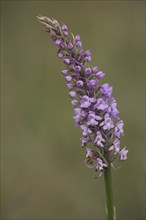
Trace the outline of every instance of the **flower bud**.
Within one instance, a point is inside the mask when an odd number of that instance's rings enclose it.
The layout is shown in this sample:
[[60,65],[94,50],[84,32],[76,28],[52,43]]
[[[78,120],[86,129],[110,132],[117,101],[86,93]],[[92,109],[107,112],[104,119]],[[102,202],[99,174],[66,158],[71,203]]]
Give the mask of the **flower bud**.
[[64,63],[69,66],[71,63],[69,59],[64,59]]
[[100,69],[96,66],[92,68],[93,72],[93,73],[97,73],[99,70]]
[[67,76],[66,75],[65,80],[68,82],[72,81],[72,77],[71,76]]
[[75,72],[80,72],[81,70],[81,66],[75,66],[74,69]]
[[102,71],[98,71],[100,72],[96,73],[96,77],[100,79],[102,79],[105,75]]
[[90,75],[92,72],[91,68],[86,68],[85,71],[86,75]]
[[65,76],[70,72],[67,70],[62,70],[61,73]]
[[68,43],[67,47],[69,48],[67,49],[72,49],[73,48],[73,44],[72,43]]
[[77,87],[82,88],[84,84],[83,81],[80,80],[76,82]]
[[75,41],[80,41],[80,35],[76,35],[75,37]]
[[71,91],[69,94],[71,98],[74,98],[76,96],[76,92],[75,91]]

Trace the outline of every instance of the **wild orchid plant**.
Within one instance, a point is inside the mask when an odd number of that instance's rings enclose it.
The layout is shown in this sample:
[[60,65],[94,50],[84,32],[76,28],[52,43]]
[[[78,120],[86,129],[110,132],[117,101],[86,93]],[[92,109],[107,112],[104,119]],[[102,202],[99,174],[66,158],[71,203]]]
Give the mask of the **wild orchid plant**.
[[113,199],[111,169],[113,167],[113,162],[117,158],[121,161],[126,160],[128,151],[125,147],[121,149],[120,142],[120,137],[124,134],[123,127],[123,122],[118,115],[119,113],[116,101],[112,95],[113,88],[107,83],[103,84],[100,81],[104,78],[105,74],[99,70],[98,66],[90,67],[89,63],[91,60],[91,55],[90,50],[83,51],[82,46],[82,42],[79,35],[74,36],[72,33],[72,40],[70,39],[67,26],[64,24],[60,25],[57,20],[42,16],[38,16],[39,21],[44,25],[45,29],[50,35],[51,39],[55,44],[57,48],[57,55],[59,59],[63,59],[64,64],[66,65],[66,69],[61,71],[66,80],[69,91],[69,95],[72,100],[71,102],[74,108],[75,116],[74,116],[76,127],[80,127],[83,132],[83,137],[81,138],[82,146],[86,151],[86,156],[85,163],[87,167],[92,168],[99,172],[99,176],[104,173],[106,200],[107,220],[116,220]]

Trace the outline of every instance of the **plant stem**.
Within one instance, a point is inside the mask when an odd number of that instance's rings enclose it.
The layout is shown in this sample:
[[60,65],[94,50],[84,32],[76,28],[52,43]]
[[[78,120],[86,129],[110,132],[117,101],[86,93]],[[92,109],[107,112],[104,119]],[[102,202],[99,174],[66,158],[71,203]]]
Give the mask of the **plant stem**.
[[111,167],[110,165],[105,169],[104,174],[105,189],[106,203],[106,213],[107,211],[106,215],[107,213],[106,219],[109,220],[116,220],[116,216],[115,209],[113,201],[113,195],[112,182]]

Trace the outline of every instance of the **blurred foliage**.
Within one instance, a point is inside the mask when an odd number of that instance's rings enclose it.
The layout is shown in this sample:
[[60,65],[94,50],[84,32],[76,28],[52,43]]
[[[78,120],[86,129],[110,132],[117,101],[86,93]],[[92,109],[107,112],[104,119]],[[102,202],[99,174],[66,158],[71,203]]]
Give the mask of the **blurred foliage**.
[[91,48],[92,56],[92,65],[98,65],[100,69],[106,73],[105,81],[114,87],[114,95],[117,100],[121,118],[125,123],[125,135],[122,139],[121,143],[129,148],[128,160],[122,164],[122,168],[113,172],[114,189],[118,220],[144,220],[144,204],[145,200],[144,167],[145,154],[144,141],[144,109],[144,95],[145,81],[144,77],[145,57],[144,45],[145,41],[144,27],[145,23],[145,1],[22,1],[5,1],[1,1],[1,62],[2,66],[1,77],[2,86],[1,91],[1,142],[2,164],[2,219],[98,219],[105,219],[103,177],[96,181],[94,172],[84,166],[85,151],[80,147],[80,140],[81,132],[74,128],[73,111],[64,80],[60,73],[64,65],[57,59],[55,46],[50,42],[48,34],[43,31],[36,18],[39,14],[55,18],[60,22],[66,23],[70,31],[76,34],[80,33],[85,50]]

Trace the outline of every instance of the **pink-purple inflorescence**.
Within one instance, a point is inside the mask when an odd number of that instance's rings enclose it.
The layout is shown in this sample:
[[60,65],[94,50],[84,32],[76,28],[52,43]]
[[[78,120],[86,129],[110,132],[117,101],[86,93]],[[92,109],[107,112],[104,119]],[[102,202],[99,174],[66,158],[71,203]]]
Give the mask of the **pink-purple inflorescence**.
[[47,17],[39,16],[38,18],[40,22],[44,24],[46,30],[50,35],[52,40],[56,44],[57,50],[57,55],[59,59],[63,59],[64,64],[66,65],[66,69],[61,71],[67,83],[67,87],[69,90],[69,95],[72,100],[71,102],[74,108],[75,116],[73,117],[76,123],[76,127],[80,127],[83,133],[83,137],[81,139],[82,147],[86,149],[86,157],[85,162],[87,167],[94,168],[102,173],[108,166],[113,165],[113,161],[117,158],[121,161],[126,160],[128,151],[126,148],[120,148],[120,136],[124,134],[123,127],[123,122],[118,116],[119,112],[117,108],[117,104],[115,99],[113,98],[112,93],[113,88],[107,83],[101,84],[100,82],[105,75],[97,66],[91,67],[88,65],[91,60],[91,55],[90,50],[83,51],[82,46],[82,42],[79,35],[75,36],[72,33],[72,40],[69,38],[67,26],[64,23],[62,26],[55,20]]

